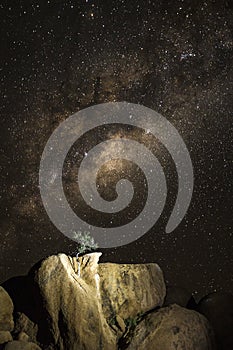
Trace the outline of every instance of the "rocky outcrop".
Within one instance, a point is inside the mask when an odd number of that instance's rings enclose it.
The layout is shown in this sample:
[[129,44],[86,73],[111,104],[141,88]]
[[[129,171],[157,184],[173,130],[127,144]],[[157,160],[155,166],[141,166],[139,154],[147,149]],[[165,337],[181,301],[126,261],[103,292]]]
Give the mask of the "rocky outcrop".
[[[162,272],[156,264],[140,265],[97,264],[101,253],[92,253],[79,258],[77,262],[63,254],[47,258],[38,270],[35,275],[49,320],[48,328],[52,331],[45,337],[51,341],[45,345],[48,349],[55,345],[60,349],[101,349],[111,350],[116,349],[117,337],[126,330],[124,320],[131,316],[148,311],[148,310],[162,305],[165,295],[165,287]],[[113,326],[113,318],[118,328],[118,332]]]
[[160,310],[147,315],[138,325],[135,329],[134,335],[128,348],[128,350],[183,350],[181,349],[190,350],[211,350],[215,349],[215,346],[213,333],[206,319],[197,312],[185,309],[175,304],[174,305],[160,309]]
[[[127,348],[131,350],[158,350],[209,350],[214,349],[212,333],[206,318],[194,311],[188,310],[177,305],[163,307],[166,290],[162,271],[157,264],[126,264],[98,263],[101,253],[92,253],[76,258],[62,254],[51,256],[39,263],[29,272],[28,276],[14,279],[4,285],[12,297],[15,303],[14,322],[12,317],[13,307],[12,301],[6,291],[2,288],[2,300],[6,300],[6,310],[0,306],[0,314],[3,320],[8,320],[6,329],[0,329],[0,338],[3,342],[0,348],[8,350],[40,350],[123,350]],[[182,302],[186,303],[188,299],[182,291]]]
[[42,262],[41,267],[36,271],[35,278],[41,293],[42,299],[47,315],[47,327],[43,327],[48,330],[43,339],[48,340],[43,344],[46,349],[53,349],[53,348],[74,350],[79,349],[100,349],[113,350],[115,347],[115,337],[103,316],[100,309],[100,304],[97,274],[96,272],[98,259],[101,254],[95,254],[89,255],[79,261],[80,265],[81,277],[78,277],[68,256],[64,254],[60,254],[57,256],[52,256]]

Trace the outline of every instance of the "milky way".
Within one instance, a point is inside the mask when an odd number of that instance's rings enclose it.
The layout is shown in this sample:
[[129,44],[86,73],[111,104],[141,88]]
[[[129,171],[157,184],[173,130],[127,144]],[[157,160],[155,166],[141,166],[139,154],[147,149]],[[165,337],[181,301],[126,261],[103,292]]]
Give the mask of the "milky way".
[[73,253],[76,248],[75,243],[60,233],[50,221],[43,207],[38,186],[38,174],[41,155],[48,139],[57,126],[72,114],[86,107],[104,102],[125,101],[144,105],[162,114],[176,127],[186,144],[193,162],[195,182],[193,197],[189,210],[179,227],[169,235],[163,232],[173,205],[177,190],[177,176],[173,162],[167,150],[147,131],[119,125],[96,129],[81,138],[69,152],[64,169],[64,189],[74,211],[90,221],[108,227],[120,225],[133,219],[143,208],[146,198],[147,185],[144,177],[137,165],[121,160],[112,161],[100,170],[97,181],[100,193],[107,200],[113,200],[116,195],[114,184],[124,175],[134,184],[134,200],[121,216],[95,213],[85,205],[79,191],[77,180],[78,168],[86,153],[96,144],[110,138],[128,137],[143,143],[157,156],[165,171],[168,188],[168,200],[163,214],[155,227],[137,241],[125,246],[114,249],[103,249],[102,261],[127,262],[158,262],[163,270],[168,283],[182,285],[200,296],[214,290],[233,290],[232,265],[232,129],[232,53],[233,49],[232,30],[232,6],[230,1],[91,1],[33,2],[22,1],[14,6],[3,2],[0,6],[0,13],[2,26],[0,67],[1,99],[1,143],[0,148],[1,166],[0,277],[2,281],[12,276],[26,273],[35,262],[47,255],[59,252]]

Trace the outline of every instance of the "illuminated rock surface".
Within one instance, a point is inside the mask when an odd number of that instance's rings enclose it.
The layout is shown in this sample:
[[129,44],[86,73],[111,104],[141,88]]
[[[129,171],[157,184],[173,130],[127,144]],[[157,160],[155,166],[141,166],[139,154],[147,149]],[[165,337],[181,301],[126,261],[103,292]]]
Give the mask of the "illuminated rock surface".
[[215,349],[214,342],[214,336],[207,320],[201,315],[195,311],[189,310],[175,304],[171,306],[162,308],[158,311],[147,315],[137,326],[134,333],[134,336],[127,350],[159,350],[163,349],[172,350],[210,350]]
[[[126,264],[98,263],[101,253],[92,253],[79,257],[78,259],[62,254],[51,256],[40,262],[33,267],[27,276],[10,280],[4,284],[9,296],[2,287],[2,295],[7,298],[9,306],[8,318],[11,322],[11,328],[4,349],[8,350],[15,349],[24,350],[37,349],[54,350],[52,349],[71,350],[122,350],[126,349],[181,350],[208,350],[215,349],[213,338],[213,334],[206,318],[197,312],[175,305],[163,307],[166,294],[166,289],[162,272],[157,264]],[[13,307],[9,294],[13,300],[15,307],[14,317],[15,321],[14,331],[12,315]]]

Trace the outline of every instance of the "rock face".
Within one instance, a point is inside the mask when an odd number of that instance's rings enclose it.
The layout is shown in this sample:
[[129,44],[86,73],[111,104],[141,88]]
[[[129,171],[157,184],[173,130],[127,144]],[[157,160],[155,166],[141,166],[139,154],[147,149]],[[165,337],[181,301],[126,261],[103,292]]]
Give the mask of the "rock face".
[[131,350],[184,350],[209,350],[214,349],[211,330],[205,317],[194,311],[188,310],[177,305],[163,307],[166,290],[162,271],[157,264],[117,264],[107,263],[97,264],[102,253],[91,253],[78,258],[72,258],[63,254],[52,256],[35,265],[26,278],[14,279],[4,285],[15,303],[14,315],[15,319],[15,326],[12,319],[13,305],[8,293],[2,288],[0,292],[0,322],[3,326],[0,333],[1,349],[12,350],[40,350],[123,350],[127,347]]
[[160,310],[147,315],[138,325],[135,330],[133,338],[127,350],[178,350],[211,350],[215,349],[214,341],[214,337],[207,320],[197,312],[185,309],[175,304],[174,305],[160,309]]
[[36,273],[35,278],[38,284],[47,314],[48,324],[44,328],[48,330],[43,337],[47,342],[43,344],[44,348],[49,349],[68,349],[72,350],[79,349],[103,349],[110,350],[115,348],[115,337],[103,316],[100,309],[100,299],[97,280],[97,262],[101,254],[86,255],[80,262],[80,267],[81,277],[78,277],[74,270],[70,259],[64,254],[50,257],[44,261],[39,269]]
[[163,304],[164,298],[166,293],[166,289],[162,272],[157,264],[147,264],[141,265],[137,264],[133,265],[123,264],[104,263],[99,265],[100,285],[101,296],[102,298],[103,311],[106,318],[110,319],[117,315],[119,315],[122,319],[126,319],[130,317],[134,317],[138,314],[144,313]]
[[5,289],[0,286],[0,331],[12,331],[14,327],[13,314],[13,309],[14,309],[12,300],[11,299],[7,292],[6,293]]
[[125,330],[124,319],[149,310],[158,306],[162,305],[165,295],[165,286],[162,273],[157,264],[139,265],[97,264],[101,253],[93,253],[80,257],[77,263],[72,259],[63,254],[50,257],[44,261],[35,276],[43,299],[49,321],[48,327],[52,331],[44,337],[50,341],[43,345],[50,350],[55,346],[61,349],[115,350],[116,346],[118,333],[111,326],[111,318],[116,318],[120,334]]

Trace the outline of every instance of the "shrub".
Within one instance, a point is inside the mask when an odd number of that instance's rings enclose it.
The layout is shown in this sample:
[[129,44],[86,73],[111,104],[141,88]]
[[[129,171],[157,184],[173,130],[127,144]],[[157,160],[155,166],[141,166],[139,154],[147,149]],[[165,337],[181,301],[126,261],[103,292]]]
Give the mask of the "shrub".
[[94,240],[94,238],[90,236],[90,232],[86,231],[83,232],[83,233],[80,231],[74,233],[74,237],[75,241],[77,241],[78,244],[77,249],[77,257],[81,254],[95,251],[98,247],[98,245]]

